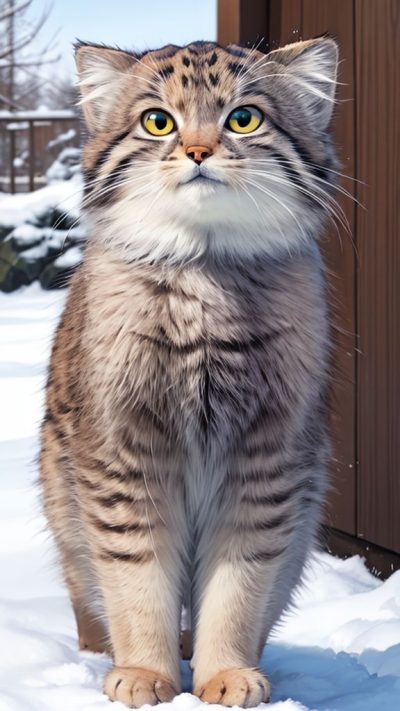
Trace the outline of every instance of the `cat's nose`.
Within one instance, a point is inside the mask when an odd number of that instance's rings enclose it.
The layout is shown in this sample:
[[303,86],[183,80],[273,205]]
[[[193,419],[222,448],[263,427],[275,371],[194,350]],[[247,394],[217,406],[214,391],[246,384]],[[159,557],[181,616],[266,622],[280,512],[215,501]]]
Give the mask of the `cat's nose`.
[[211,148],[206,146],[199,146],[190,146],[186,148],[186,153],[187,157],[194,161],[198,166],[206,159],[211,156],[213,152]]

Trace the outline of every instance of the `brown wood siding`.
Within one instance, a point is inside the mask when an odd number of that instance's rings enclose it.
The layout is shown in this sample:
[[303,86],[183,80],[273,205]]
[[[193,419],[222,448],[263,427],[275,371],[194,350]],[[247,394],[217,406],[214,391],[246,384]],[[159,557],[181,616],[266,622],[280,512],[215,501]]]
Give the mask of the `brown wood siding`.
[[[329,500],[328,520],[335,527],[352,534],[356,534],[356,480],[357,476],[356,437],[356,399],[355,395],[356,379],[356,313],[355,290],[356,253],[353,241],[355,233],[355,202],[351,199],[339,194],[338,200],[349,226],[348,231],[339,224],[330,228],[327,241],[323,243],[325,259],[330,271],[331,301],[335,331],[334,335],[336,346],[332,403],[332,440],[333,446],[332,477],[333,488]],[[341,179],[340,185],[354,197],[355,185],[355,140],[354,61],[353,55],[354,27],[352,2],[348,0],[302,0],[302,19],[301,34],[303,38],[315,37],[328,32],[339,41],[342,62],[339,69],[338,103],[333,122],[333,130],[341,164],[341,170],[348,178]]]
[[359,198],[367,210],[357,210],[357,229],[360,264],[358,279],[359,328],[358,383],[359,416],[358,437],[360,476],[358,491],[358,535],[400,553],[400,287],[400,6],[399,0],[355,0],[357,78],[357,96],[358,176],[366,183],[359,186]]
[[262,50],[266,49],[266,30],[268,23],[268,2],[265,0],[233,0],[219,0],[218,5],[218,41],[223,45],[233,42],[245,44],[249,41],[252,44],[256,43]]

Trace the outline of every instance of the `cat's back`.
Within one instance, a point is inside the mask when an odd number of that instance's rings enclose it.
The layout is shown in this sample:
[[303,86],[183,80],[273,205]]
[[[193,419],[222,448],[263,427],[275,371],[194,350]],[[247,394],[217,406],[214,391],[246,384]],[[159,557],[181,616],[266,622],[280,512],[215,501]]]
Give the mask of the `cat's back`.
[[84,336],[84,332],[87,309],[86,290],[86,281],[82,264],[77,270],[71,280],[65,305],[57,327],[53,345],[46,388],[47,400],[47,408],[44,422],[53,421],[62,424],[63,417],[69,414],[77,407],[78,393],[77,388],[78,374],[84,366],[82,359],[82,340]]

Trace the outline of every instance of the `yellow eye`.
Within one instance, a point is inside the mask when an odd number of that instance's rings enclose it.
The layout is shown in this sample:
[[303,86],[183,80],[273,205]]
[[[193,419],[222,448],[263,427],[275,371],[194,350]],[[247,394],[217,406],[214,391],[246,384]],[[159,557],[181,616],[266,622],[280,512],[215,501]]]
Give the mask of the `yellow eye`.
[[157,136],[164,136],[170,134],[175,128],[175,123],[173,118],[168,113],[161,110],[152,110],[144,113],[142,117],[142,124],[146,131],[151,134]]
[[225,127],[236,133],[246,134],[254,131],[259,127],[263,120],[263,114],[256,107],[250,106],[243,106],[235,109],[230,113],[225,124]]

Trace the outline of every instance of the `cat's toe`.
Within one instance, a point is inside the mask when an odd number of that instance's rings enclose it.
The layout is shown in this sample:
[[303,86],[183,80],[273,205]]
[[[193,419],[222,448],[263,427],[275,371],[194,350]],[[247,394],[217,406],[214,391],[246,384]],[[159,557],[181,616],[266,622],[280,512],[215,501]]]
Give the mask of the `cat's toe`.
[[195,694],[203,701],[210,703],[219,704],[227,706],[240,706],[244,708],[254,707],[263,702],[268,702],[270,697],[270,686],[268,681],[263,674],[256,669],[250,668],[232,668],[219,673],[212,678],[204,685],[199,689],[195,689]]
[[105,679],[104,686],[104,691],[112,701],[119,701],[131,708],[138,708],[145,704],[155,705],[160,702],[171,701],[177,693],[171,681],[156,672],[147,669],[128,667],[121,667],[115,666],[108,674]]

